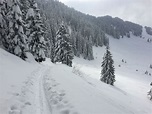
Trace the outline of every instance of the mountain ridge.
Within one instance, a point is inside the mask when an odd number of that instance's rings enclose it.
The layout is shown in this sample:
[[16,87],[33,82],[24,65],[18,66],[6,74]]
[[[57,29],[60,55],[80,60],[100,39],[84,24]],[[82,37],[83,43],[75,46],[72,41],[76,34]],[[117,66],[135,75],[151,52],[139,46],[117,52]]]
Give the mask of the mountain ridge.
[[[133,22],[125,21],[117,17],[114,18],[110,16],[97,17],[87,14],[85,14],[81,12],[69,7],[63,3],[59,1],[53,0],[41,1],[43,0],[37,0],[41,13],[43,16],[43,20],[47,28],[47,35],[51,40],[51,44],[54,45],[54,37],[55,37],[58,26],[62,21],[64,22],[66,26],[70,26],[72,32],[71,33],[72,44],[74,47],[74,55],[78,57],[81,55],[85,58],[84,59],[92,60],[94,58],[89,58],[87,53],[84,52],[85,45],[92,44],[90,50],[92,50],[92,46],[100,46],[107,45],[108,43],[108,39],[105,34],[111,35],[112,36],[117,39],[122,38],[126,35],[129,39],[130,37],[130,33],[132,33],[136,36],[138,36],[142,37],[142,26]],[[89,42],[89,38],[91,35],[91,42]],[[88,53],[92,55],[92,51]]]

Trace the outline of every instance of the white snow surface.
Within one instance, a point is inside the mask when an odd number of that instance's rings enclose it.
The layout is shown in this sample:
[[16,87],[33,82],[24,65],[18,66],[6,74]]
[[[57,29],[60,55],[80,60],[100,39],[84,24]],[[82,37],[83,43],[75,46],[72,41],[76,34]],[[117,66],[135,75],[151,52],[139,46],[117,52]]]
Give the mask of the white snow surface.
[[[149,96],[147,96],[147,93],[150,89],[150,83],[152,80],[152,76],[145,74],[145,70],[152,74],[152,69],[149,68],[149,65],[152,64],[152,44],[147,42],[147,38],[151,38],[144,30],[143,35],[146,38],[141,38],[133,36],[130,38],[116,39],[110,38],[110,50],[113,56],[115,69],[116,81],[113,86],[108,85],[100,81],[101,64],[104,52],[105,52],[105,47],[93,47],[95,60],[90,61],[75,57],[73,63],[73,67],[69,67],[65,65],[59,64],[54,64],[50,62],[50,59],[46,59],[46,61],[40,64],[35,62],[33,56],[28,52],[28,60],[24,61],[17,57],[7,52],[0,48],[0,114],[152,114],[152,101],[149,100]],[[122,62],[122,59],[127,62]]]
[[26,19],[30,17],[34,17],[35,14],[34,13],[33,8],[29,8],[27,14],[26,15]]

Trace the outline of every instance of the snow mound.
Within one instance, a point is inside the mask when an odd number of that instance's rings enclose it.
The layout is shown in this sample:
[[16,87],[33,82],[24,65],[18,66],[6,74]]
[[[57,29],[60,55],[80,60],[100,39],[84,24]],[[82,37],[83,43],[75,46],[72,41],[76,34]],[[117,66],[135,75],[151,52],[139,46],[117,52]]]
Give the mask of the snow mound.
[[27,51],[26,56],[27,56],[26,61],[30,63],[36,63],[36,62],[32,54],[28,52]]

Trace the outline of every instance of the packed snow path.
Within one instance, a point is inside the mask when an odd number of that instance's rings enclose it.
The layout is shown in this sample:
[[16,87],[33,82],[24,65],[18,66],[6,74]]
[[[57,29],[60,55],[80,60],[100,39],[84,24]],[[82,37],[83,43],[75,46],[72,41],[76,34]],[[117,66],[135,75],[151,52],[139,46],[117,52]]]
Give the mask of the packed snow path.
[[[70,101],[67,96],[67,94],[63,87],[62,83],[59,83],[58,80],[57,80],[53,77],[57,75],[56,74],[52,74],[53,71],[57,71],[62,69],[58,68],[60,69],[54,69],[55,65],[51,64],[49,64],[53,67],[49,67],[48,65],[49,70],[47,70],[43,78],[44,81],[43,86],[44,84],[44,89],[47,101],[48,104],[51,112],[51,114],[79,114],[74,107],[70,102]],[[60,73],[59,76],[62,76]],[[44,114],[48,114],[50,113],[46,113]]]
[[51,112],[50,108],[45,97],[43,82],[43,76],[44,76],[46,71],[49,70],[48,67],[46,67],[42,65],[35,69],[28,78],[27,81],[24,82],[24,86],[22,88],[21,93],[17,93],[13,95],[18,98],[13,99],[16,100],[10,107],[9,114],[50,114]]
[[[40,73],[39,77],[36,79],[38,79],[36,85],[35,84],[36,88],[36,97],[35,101],[37,102],[35,102],[36,107],[37,111],[36,109],[36,114],[49,114],[51,110],[46,99],[44,91],[43,80],[43,76],[45,75],[46,71],[50,70],[45,67],[39,71]],[[44,68],[44,72],[43,70]]]

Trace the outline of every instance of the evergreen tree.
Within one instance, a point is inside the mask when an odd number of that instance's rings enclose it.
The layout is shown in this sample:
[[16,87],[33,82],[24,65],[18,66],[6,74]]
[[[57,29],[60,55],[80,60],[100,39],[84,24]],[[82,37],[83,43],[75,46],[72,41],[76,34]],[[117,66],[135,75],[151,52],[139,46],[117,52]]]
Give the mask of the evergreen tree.
[[42,21],[37,4],[35,1],[36,0],[31,0],[30,3],[30,7],[27,12],[26,17],[26,24],[27,28],[26,32],[27,38],[28,36],[29,48],[30,52],[34,55],[36,61],[41,62],[45,60],[45,54],[46,46],[46,42],[44,38],[45,30],[44,23],[43,25]]
[[51,41],[51,52],[50,59],[51,57],[51,62],[54,63],[55,51],[55,38],[52,38]]
[[20,4],[21,2],[20,7],[20,8],[22,12],[22,16],[24,21],[26,21],[26,15],[30,6],[30,5],[29,1],[31,0],[20,0]]
[[80,55],[82,52],[82,45],[80,44],[82,44],[81,40],[82,42],[82,37],[79,31],[76,35],[76,56],[79,57],[80,57]]
[[82,50],[83,56],[84,57],[82,58],[87,59],[88,50],[87,46],[87,42],[83,37],[83,42],[82,47],[83,45],[83,52]]
[[19,6],[20,2],[17,0],[9,0],[11,1],[7,1],[7,7],[9,8],[8,11],[7,15],[8,27],[8,32],[7,36],[6,40],[7,38],[8,47],[8,51],[22,58],[23,59],[27,58],[26,57],[26,53],[25,52],[27,49],[26,43],[27,44],[26,40],[27,38],[23,31],[24,23],[22,19],[22,13]]
[[109,38],[107,37],[105,37],[104,44],[105,46],[109,46]]
[[72,31],[71,36],[73,47],[73,51],[75,56],[76,55],[77,57],[77,53],[76,42],[76,34],[77,33],[73,32]]
[[152,64],[150,64],[150,68],[152,69]]
[[4,45],[2,46],[7,47],[8,43],[7,45],[6,38],[6,31],[7,33],[6,29],[7,31],[6,20],[6,1],[1,0],[0,3],[0,32],[1,30],[0,35],[0,44],[1,46]]
[[101,66],[102,66],[101,76],[100,80],[108,84],[113,85],[114,85],[115,79],[115,73],[114,75],[115,71],[114,66],[113,67],[114,62],[112,58],[112,56],[109,50],[109,49],[108,45],[107,48],[103,61]]
[[55,28],[57,28],[53,25],[50,25],[50,31],[51,29],[50,33],[51,31],[51,36],[50,40],[51,44],[51,55],[50,53],[51,62],[55,63],[54,62],[55,52],[55,41],[56,33]]
[[64,25],[63,24],[62,22],[61,26],[60,26],[58,31],[56,35],[55,50],[54,54],[55,52],[54,62],[60,62],[69,66],[72,66],[73,53],[72,48],[71,42],[69,36],[69,34],[68,34],[66,29]]
[[92,46],[93,48],[92,43],[92,37],[90,36],[88,40],[87,46],[88,52],[87,57],[88,55],[88,60],[93,60],[94,59],[93,55],[93,51]]

